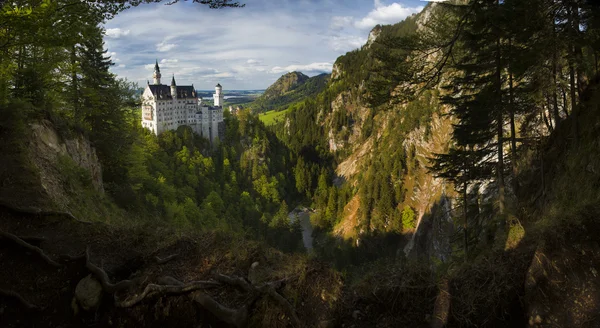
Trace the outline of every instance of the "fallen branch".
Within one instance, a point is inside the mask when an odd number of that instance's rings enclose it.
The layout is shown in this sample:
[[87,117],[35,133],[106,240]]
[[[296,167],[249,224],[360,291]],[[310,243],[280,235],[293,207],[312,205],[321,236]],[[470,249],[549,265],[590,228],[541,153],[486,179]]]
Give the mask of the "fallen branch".
[[86,249],[86,268],[100,281],[104,291],[108,293],[113,293],[120,290],[126,289],[133,285],[134,281],[132,280],[124,280],[119,282],[115,284],[110,283],[110,281],[106,272],[92,263],[90,260],[89,251],[89,245]]
[[43,250],[26,242],[17,236],[7,232],[0,231],[0,237],[3,237],[12,241],[18,244],[19,245],[24,247],[31,251],[36,253],[39,255],[49,264],[56,267],[61,267],[61,264],[58,263],[48,257],[43,251]]
[[[171,294],[181,294],[201,289],[205,289],[217,285],[221,285],[217,282],[211,281],[196,281],[181,285],[168,285],[148,284],[142,293],[120,302],[116,302],[116,306],[124,308],[133,306],[145,299],[157,296],[161,296]],[[171,277],[168,278],[178,281]]]
[[155,257],[156,263],[160,265],[163,264],[164,264],[176,258],[179,254],[173,254],[163,258],[161,258],[157,256]]
[[8,290],[0,289],[0,295],[8,297],[12,297],[15,298],[23,305],[28,309],[33,310],[39,310],[40,308],[34,305],[26,300],[19,294],[11,290]]
[[248,307],[245,305],[238,309],[237,310],[226,307],[222,305],[213,299],[209,295],[202,293],[198,293],[194,295],[193,294],[192,299],[201,305],[202,307],[210,312],[218,318],[224,322],[239,328],[245,327],[247,323],[248,315]]

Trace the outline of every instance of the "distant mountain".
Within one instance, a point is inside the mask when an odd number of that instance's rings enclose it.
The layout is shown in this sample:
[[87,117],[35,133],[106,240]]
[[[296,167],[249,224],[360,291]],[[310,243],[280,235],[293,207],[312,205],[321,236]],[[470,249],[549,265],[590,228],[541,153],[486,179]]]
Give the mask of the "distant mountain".
[[290,105],[307,97],[315,96],[325,89],[331,75],[324,73],[313,77],[309,77],[301,72],[291,72],[282,76],[273,84],[266,89],[262,96],[257,99],[249,106],[258,112],[263,112],[271,110],[281,110],[285,109]]

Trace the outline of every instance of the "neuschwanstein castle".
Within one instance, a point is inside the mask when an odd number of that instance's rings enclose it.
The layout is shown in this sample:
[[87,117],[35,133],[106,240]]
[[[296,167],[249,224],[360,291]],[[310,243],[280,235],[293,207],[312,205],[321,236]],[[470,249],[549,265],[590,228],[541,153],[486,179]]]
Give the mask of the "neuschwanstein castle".
[[170,86],[164,85],[160,82],[161,76],[160,69],[156,61],[153,77],[153,84],[148,83],[142,95],[142,126],[150,130],[157,135],[167,130],[176,130],[179,126],[186,125],[191,127],[194,132],[208,139],[212,142],[218,137],[223,140],[225,127],[223,120],[223,96],[221,84],[216,84],[214,97],[214,106],[207,106],[202,104],[202,99],[197,96],[194,86],[176,86],[174,75]]

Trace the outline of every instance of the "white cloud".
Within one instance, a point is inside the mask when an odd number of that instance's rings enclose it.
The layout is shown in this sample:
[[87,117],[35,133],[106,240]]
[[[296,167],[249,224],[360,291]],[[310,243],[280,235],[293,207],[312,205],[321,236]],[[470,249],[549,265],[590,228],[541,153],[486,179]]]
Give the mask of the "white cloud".
[[290,72],[294,71],[307,72],[331,72],[333,65],[332,63],[321,62],[323,63],[313,63],[304,65],[300,65],[296,64],[284,67],[276,66],[271,69],[269,73],[277,74]]
[[156,50],[160,52],[166,52],[171,50],[176,47],[176,44],[170,43],[166,43],[166,41],[163,41],[163,42],[156,44]]
[[[144,85],[151,76],[157,58],[164,78],[169,82],[173,73],[178,84],[185,85],[193,84],[200,89],[211,88],[220,81],[225,89],[253,89],[266,88],[273,82],[274,72],[301,70],[310,76],[323,72],[330,72],[334,60],[344,52],[361,45],[361,37],[366,37],[366,33],[355,28],[354,23],[373,9],[373,2],[361,0],[360,5],[342,8],[326,2],[323,10],[314,11],[314,6],[294,1],[287,1],[266,11],[262,8],[218,11],[204,10],[181,3],[171,6],[154,5],[140,6],[124,12],[106,23],[105,28],[123,31],[130,31],[128,36],[119,38],[105,37],[107,49],[118,54],[119,62],[110,68],[112,72]],[[330,30],[331,16],[340,16],[332,26],[343,25],[343,33]],[[303,8],[311,9],[309,14]]]
[[329,46],[335,51],[350,51],[354,49],[359,48],[366,43],[367,39],[360,36],[345,35],[343,36],[332,36],[329,41]]
[[219,72],[221,73],[211,74],[204,75],[205,78],[229,78],[234,77],[234,74],[233,74],[229,72]]
[[130,30],[123,30],[119,28],[108,28],[110,29],[106,29],[105,33],[106,37],[113,38],[119,38],[123,36],[127,36],[130,32]]
[[387,6],[383,5],[379,0],[375,0],[375,8],[366,16],[360,20],[355,22],[355,27],[362,29],[370,29],[379,24],[393,24],[401,21],[412,14],[420,12],[423,8],[422,6],[418,7],[406,7],[398,3],[393,3]]
[[177,63],[178,61],[178,59],[161,59],[160,63],[162,64],[173,63]]
[[330,29],[338,31],[343,29],[344,28],[349,26],[352,24],[353,18],[352,16],[335,16],[331,18]]

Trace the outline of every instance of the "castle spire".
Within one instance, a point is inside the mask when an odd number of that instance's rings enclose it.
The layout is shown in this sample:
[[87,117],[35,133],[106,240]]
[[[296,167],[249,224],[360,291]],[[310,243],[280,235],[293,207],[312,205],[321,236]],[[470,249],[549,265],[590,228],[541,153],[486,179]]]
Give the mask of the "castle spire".
[[155,66],[154,69],[154,73],[153,75],[154,81],[153,81],[155,85],[159,85],[161,84],[160,80],[161,76],[160,69],[158,65],[158,61],[156,60]]
[[176,81],[175,83],[174,73],[173,75],[170,87],[171,93],[172,98],[175,99],[178,97],[177,92]]

